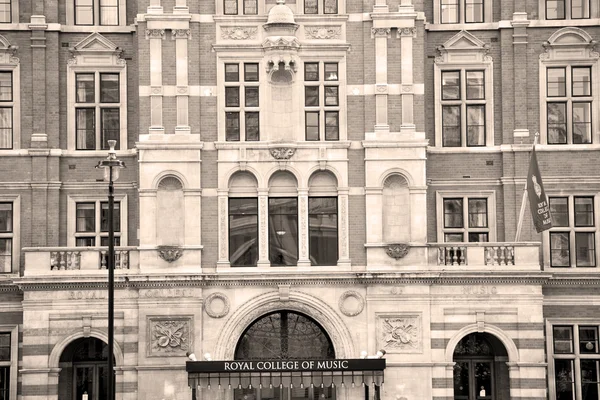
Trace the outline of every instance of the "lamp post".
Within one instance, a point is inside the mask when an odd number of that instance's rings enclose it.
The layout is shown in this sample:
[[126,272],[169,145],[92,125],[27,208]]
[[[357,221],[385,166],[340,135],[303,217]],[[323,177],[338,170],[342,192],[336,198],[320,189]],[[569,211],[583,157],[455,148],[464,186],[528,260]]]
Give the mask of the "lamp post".
[[107,400],[115,400],[115,382],[113,354],[114,352],[114,265],[115,261],[114,240],[114,223],[113,219],[114,209],[114,189],[113,182],[117,180],[119,176],[120,169],[125,167],[124,161],[117,160],[115,148],[116,140],[108,140],[109,150],[107,159],[100,161],[95,168],[104,168],[104,180],[109,183],[108,200],[108,256],[107,254],[108,281],[108,359]]

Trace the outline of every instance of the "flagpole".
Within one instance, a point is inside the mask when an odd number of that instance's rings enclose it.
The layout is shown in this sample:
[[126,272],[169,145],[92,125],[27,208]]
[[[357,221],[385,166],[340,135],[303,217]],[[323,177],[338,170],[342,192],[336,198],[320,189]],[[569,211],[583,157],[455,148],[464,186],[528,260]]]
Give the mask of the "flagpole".
[[[520,235],[522,228],[524,216],[527,197],[528,182],[527,175],[523,193],[521,206],[520,211],[515,239],[515,243],[519,241]],[[534,149],[538,141],[539,136],[539,132],[536,132],[532,149]],[[531,161],[531,154],[530,159],[528,166]]]

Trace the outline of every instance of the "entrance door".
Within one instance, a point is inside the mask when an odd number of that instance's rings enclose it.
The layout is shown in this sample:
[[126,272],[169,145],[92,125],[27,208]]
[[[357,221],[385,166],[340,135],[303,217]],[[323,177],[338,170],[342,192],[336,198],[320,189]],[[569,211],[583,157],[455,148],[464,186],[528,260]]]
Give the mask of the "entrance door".
[[87,400],[103,400],[107,398],[106,386],[107,372],[107,364],[91,363],[74,364],[74,370],[73,385],[74,395],[73,399],[78,400],[83,400],[86,393],[88,395]]
[[234,392],[234,400],[335,400],[335,388],[321,388],[317,387],[311,388],[283,388],[241,389],[236,389]]
[[477,358],[461,360],[457,358],[454,368],[454,400],[494,400],[494,385],[493,360],[487,359],[478,359]]

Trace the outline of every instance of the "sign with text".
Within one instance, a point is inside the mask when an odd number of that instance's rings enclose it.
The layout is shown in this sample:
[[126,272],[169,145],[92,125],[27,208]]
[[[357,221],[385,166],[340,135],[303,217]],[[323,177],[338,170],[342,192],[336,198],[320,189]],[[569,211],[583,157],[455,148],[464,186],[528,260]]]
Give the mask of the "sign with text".
[[543,187],[541,175],[539,170],[534,144],[531,156],[528,176],[527,189],[532,217],[536,231],[539,233],[548,229],[552,228],[552,218],[549,205],[548,200]]
[[225,373],[230,372],[234,373],[243,372],[283,372],[296,371],[300,372],[315,371],[380,371],[386,368],[386,364],[385,359],[336,359],[334,360],[264,360],[242,361],[188,361],[186,365],[187,372],[194,373]]

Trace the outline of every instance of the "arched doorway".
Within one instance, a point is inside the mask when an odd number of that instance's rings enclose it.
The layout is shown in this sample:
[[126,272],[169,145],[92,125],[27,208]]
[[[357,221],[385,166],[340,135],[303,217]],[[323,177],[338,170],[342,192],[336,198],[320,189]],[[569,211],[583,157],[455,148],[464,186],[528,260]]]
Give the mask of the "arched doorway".
[[58,400],[81,400],[86,393],[88,400],[104,400],[107,396],[107,388],[106,390],[108,376],[107,369],[107,361],[108,349],[107,344],[96,338],[91,337],[87,338],[81,338],[74,341],[65,348],[61,355],[59,363],[61,370],[59,378],[59,389]]
[[[281,359],[291,360],[298,359],[313,359],[318,360],[335,359],[335,353],[332,341],[322,327],[310,317],[295,311],[283,310],[270,313],[254,321],[243,333],[237,344],[235,354],[235,360],[251,361]],[[234,389],[234,400],[336,400],[336,395],[335,387],[301,387],[269,387]]]
[[453,379],[455,400],[510,400],[510,389],[508,368],[506,364],[508,357],[506,349],[499,339],[489,333],[471,333],[462,339],[455,348],[453,356],[454,366]]

